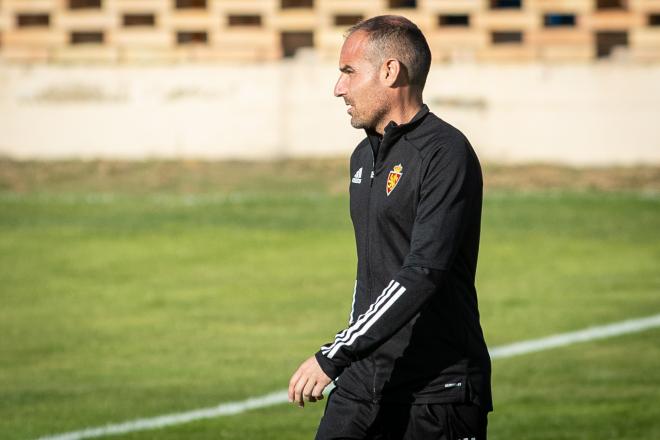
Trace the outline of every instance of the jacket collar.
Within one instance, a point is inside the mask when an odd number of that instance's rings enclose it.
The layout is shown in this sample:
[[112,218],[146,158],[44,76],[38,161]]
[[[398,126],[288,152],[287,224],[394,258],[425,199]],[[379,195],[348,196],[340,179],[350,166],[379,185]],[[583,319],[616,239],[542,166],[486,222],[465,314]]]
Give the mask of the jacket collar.
[[384,130],[384,136],[392,136],[398,134],[402,134],[411,130],[416,127],[421,120],[430,112],[426,104],[422,104],[419,111],[415,115],[409,122],[402,124],[397,124],[393,121],[390,121],[387,125]]
[[401,138],[406,133],[412,130],[419,125],[424,118],[429,113],[429,109],[426,104],[422,104],[421,108],[409,122],[401,124],[397,124],[393,121],[389,122],[384,129],[384,133],[382,136],[370,129],[364,129],[373,151],[377,152],[376,164],[381,161],[383,157],[385,157],[387,150]]

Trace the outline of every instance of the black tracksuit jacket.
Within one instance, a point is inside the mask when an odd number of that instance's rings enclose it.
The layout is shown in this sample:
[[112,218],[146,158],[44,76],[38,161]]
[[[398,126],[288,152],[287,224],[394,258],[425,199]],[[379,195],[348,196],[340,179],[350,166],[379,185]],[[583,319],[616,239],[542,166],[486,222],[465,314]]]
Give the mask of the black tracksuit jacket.
[[462,133],[430,112],[425,104],[409,123],[398,125],[391,121],[381,138],[370,131],[352,154],[350,164],[350,211],[356,238],[358,267],[349,326],[337,334],[334,341],[323,346],[315,355],[323,371],[334,380],[339,390],[357,399],[380,402],[431,403],[476,403],[488,411],[492,409],[490,382],[490,360],[479,320],[475,279],[479,241],[482,198],[482,178],[479,162],[469,142]]

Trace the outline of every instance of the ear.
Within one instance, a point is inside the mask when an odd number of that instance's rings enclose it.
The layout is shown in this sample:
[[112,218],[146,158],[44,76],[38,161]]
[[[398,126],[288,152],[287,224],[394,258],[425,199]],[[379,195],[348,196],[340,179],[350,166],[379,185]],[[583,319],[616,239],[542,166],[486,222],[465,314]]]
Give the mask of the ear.
[[401,66],[398,60],[391,58],[390,59],[386,59],[382,65],[380,74],[381,80],[386,86],[391,87],[396,83],[401,73]]

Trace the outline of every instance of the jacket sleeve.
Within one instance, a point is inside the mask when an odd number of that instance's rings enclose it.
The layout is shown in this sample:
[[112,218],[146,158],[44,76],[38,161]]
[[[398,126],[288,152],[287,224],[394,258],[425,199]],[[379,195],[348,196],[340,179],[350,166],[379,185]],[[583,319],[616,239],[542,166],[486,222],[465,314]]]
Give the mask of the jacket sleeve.
[[410,251],[401,267],[373,304],[347,328],[336,334],[334,341],[321,347],[315,356],[324,372],[332,379],[336,379],[351,362],[363,358],[383,343],[414,317],[430,297],[438,291],[446,273],[449,269],[463,238],[465,226],[471,219],[465,218],[470,206],[481,193],[481,175],[479,166],[466,139],[461,144],[439,149],[429,160],[420,186],[419,199],[412,232]]

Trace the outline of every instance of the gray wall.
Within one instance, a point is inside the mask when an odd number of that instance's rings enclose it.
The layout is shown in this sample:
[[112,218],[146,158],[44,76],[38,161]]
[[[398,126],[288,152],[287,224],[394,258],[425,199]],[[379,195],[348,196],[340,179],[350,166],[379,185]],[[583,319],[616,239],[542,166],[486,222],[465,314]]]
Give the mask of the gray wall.
[[[331,96],[338,71],[335,65],[318,62],[310,53],[296,59],[282,63],[242,65],[106,66],[79,66],[49,65],[34,66],[0,65],[0,155],[24,159],[79,158],[245,158],[268,158],[347,155],[364,134],[352,128],[342,100]],[[433,65],[424,98],[434,112],[466,133],[483,160],[503,162],[545,161],[581,165],[660,163],[660,65],[595,64],[591,65],[437,65]]]

